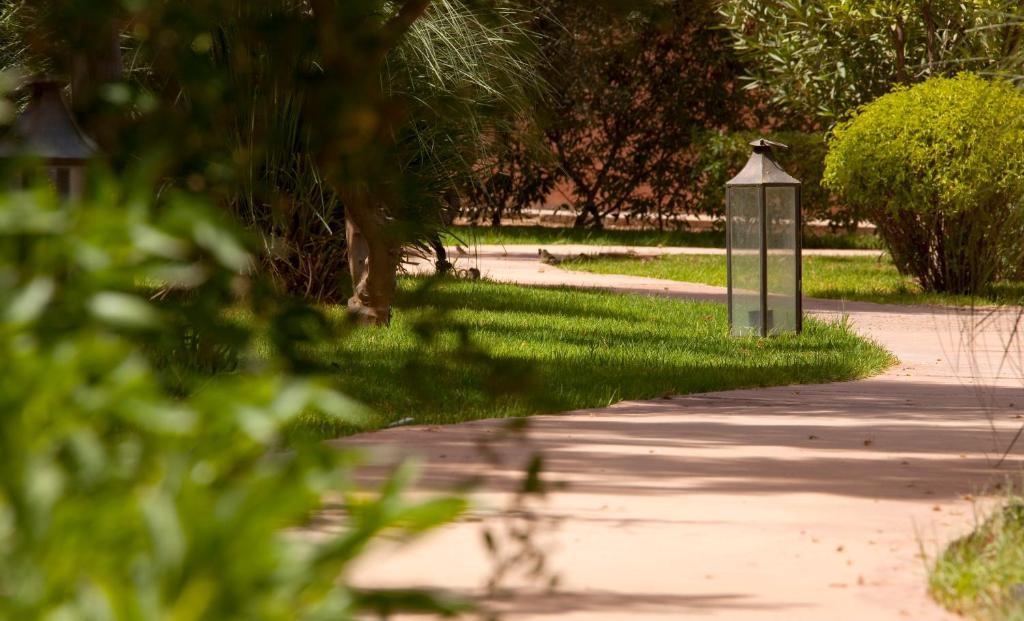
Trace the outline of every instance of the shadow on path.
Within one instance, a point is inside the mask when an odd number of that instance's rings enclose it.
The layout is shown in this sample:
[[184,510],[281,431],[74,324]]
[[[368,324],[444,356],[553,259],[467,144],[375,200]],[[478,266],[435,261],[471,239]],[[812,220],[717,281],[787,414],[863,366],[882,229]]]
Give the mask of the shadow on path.
[[[992,410],[983,407],[964,387],[930,383],[871,380],[841,385],[787,387],[624,403],[606,409],[530,418],[526,433],[516,440],[496,442],[489,450],[494,465],[481,480],[481,445],[489,435],[500,436],[505,421],[485,421],[450,427],[410,428],[391,430],[343,441],[369,445],[385,444],[400,455],[418,454],[429,462],[422,488],[449,489],[468,480],[483,482],[486,490],[509,491],[518,484],[524,465],[535,452],[544,455],[548,480],[564,483],[563,493],[633,495],[677,495],[713,493],[755,495],[808,493],[869,498],[954,498],[965,493],[964,481],[985,480],[996,472],[995,466],[1013,437],[1013,425],[1024,423],[1024,395],[1020,389],[989,388]],[[1008,473],[1024,467],[1021,455],[1014,455],[1001,468]]]

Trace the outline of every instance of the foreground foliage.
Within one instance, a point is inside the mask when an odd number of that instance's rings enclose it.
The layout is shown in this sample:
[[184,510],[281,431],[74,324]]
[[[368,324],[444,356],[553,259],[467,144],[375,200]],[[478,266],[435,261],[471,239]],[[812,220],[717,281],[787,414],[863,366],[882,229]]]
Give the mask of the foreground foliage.
[[[1011,282],[992,286],[978,296],[973,296],[927,293],[911,278],[900,274],[888,256],[880,253],[877,257],[837,257],[805,256],[803,260],[803,289],[806,296],[820,298],[895,304],[926,304],[963,305],[1000,303],[1019,304],[1024,300],[1024,284]],[[565,268],[598,273],[642,276],[725,287],[727,283],[726,260],[724,256],[699,255],[683,255],[646,258],[623,256],[613,257],[579,258],[560,264]]]
[[[110,186],[98,190],[89,205],[59,206],[51,194],[6,193],[0,197],[0,466],[0,618],[100,620],[348,619],[376,610],[450,610],[456,605],[416,592],[362,592],[347,587],[343,571],[382,532],[409,537],[456,517],[465,506],[457,497],[409,504],[399,495],[410,474],[402,470],[377,494],[359,494],[349,477],[354,455],[293,436],[292,450],[281,451],[282,434],[302,413],[359,426],[364,410],[310,373],[316,367],[293,346],[322,332],[317,312],[281,299],[255,279],[241,275],[251,267],[251,257],[231,231],[185,196],[168,196],[158,216],[143,202]],[[329,494],[346,510],[340,533],[316,541],[287,535],[286,530],[303,527]],[[229,319],[240,303],[251,319],[244,324]],[[202,385],[192,389],[189,372],[203,371]]]
[[[845,326],[809,321],[805,335],[763,339],[730,339],[723,305],[563,288],[530,288],[476,281],[407,281],[399,297],[402,307],[389,331],[359,330],[340,343],[315,347],[315,358],[338,367],[337,386],[374,407],[381,416],[374,424],[443,424],[483,418],[509,417],[607,406],[622,400],[760,386],[851,380],[881,372],[893,361],[889,353],[857,336]],[[303,422],[329,436],[347,431],[346,427],[311,416]],[[411,375],[421,380],[396,391],[395,386]],[[417,336],[425,331],[435,335],[425,347]],[[442,323],[438,318],[439,309],[446,309]]]
[[929,581],[932,594],[942,604],[954,611],[980,620],[999,621],[1024,621],[1024,522],[1024,499],[1014,498],[987,520],[974,532],[950,545],[936,561],[932,568]]

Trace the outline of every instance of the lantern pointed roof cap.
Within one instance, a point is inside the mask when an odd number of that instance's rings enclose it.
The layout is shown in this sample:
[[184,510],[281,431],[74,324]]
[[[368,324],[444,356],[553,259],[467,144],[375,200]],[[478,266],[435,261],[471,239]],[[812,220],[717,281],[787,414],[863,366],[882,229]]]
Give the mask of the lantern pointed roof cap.
[[785,172],[773,157],[773,150],[777,149],[782,150],[789,149],[786,145],[761,138],[751,142],[754,152],[744,167],[736,177],[727,182],[727,186],[744,186],[778,184],[783,185],[800,185],[801,182]]
[[33,157],[51,160],[83,161],[93,157],[99,152],[97,146],[79,127],[69,109],[62,93],[64,82],[50,77],[43,77],[32,80],[26,87],[30,94],[29,102],[0,142],[0,157]]
[[756,151],[759,148],[772,150],[771,149],[789,150],[787,145],[762,138],[750,142],[749,145],[755,148]]

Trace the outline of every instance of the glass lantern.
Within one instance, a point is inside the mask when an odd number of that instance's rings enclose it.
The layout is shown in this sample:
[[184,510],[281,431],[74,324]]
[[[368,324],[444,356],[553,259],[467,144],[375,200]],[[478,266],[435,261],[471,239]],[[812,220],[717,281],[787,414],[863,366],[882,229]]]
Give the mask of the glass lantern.
[[786,173],[773,157],[773,149],[787,149],[784,145],[761,139],[751,143],[754,152],[742,171],[727,184],[727,203],[726,224],[729,322],[732,336],[768,335],[802,331],[801,182]]
[[88,161],[96,155],[97,147],[80,129],[64,99],[62,82],[45,78],[32,81],[28,87],[30,93],[27,105],[0,143],[0,158],[35,161],[40,164],[39,168],[19,169],[17,184],[23,186],[31,185],[34,174],[42,173],[46,175],[61,197],[67,199],[81,197],[84,188],[85,172]]

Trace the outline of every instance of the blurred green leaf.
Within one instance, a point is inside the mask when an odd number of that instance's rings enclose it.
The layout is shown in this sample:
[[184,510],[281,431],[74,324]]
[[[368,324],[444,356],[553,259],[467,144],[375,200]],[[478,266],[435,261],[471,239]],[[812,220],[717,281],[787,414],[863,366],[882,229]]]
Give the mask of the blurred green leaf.
[[153,328],[159,324],[159,316],[155,309],[146,302],[137,296],[128,294],[113,292],[99,292],[92,297],[89,304],[90,311],[100,320],[128,327],[141,328]]
[[[118,192],[55,211],[45,194],[20,194],[17,201],[0,199],[0,274],[13,291],[0,312],[0,530],[0,619],[170,619],[214,621],[225,619],[355,619],[366,610],[452,611],[465,606],[431,594],[407,590],[355,594],[339,576],[369,546],[384,535],[418,536],[458,517],[466,507],[464,499],[445,497],[412,503],[402,496],[416,474],[413,466],[402,466],[379,492],[355,490],[351,474],[357,455],[301,438],[288,447],[289,432],[304,415],[329,416],[355,424],[369,416],[367,409],[332,389],[316,374],[297,372],[301,347],[284,337],[269,338],[267,332],[283,320],[303,319],[289,334],[300,340],[312,338],[323,323],[316,309],[301,310],[296,301],[282,301],[275,290],[241,269],[251,256],[240,235],[219,225],[200,199],[176,199],[156,209],[138,202],[135,192]],[[317,536],[303,532],[328,497],[348,499],[339,533]],[[194,273],[204,278],[176,278],[174,291],[153,291],[153,275]],[[85,248],[99,249],[105,260],[81,260]],[[112,196],[134,196],[131,207],[108,199]],[[209,361],[235,361],[227,368]]]
[[19,324],[31,322],[38,318],[52,299],[56,286],[51,277],[37,277],[21,290],[16,292],[8,304],[6,311],[6,321],[13,324]]

